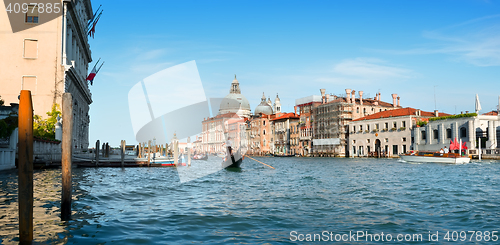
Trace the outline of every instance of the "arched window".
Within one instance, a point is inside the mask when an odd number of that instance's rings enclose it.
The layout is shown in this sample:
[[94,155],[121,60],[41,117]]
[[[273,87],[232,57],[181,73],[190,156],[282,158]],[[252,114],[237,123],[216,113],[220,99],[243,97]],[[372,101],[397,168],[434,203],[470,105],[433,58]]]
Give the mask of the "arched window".
[[356,113],[359,113],[359,107],[357,107]]
[[267,134],[266,133],[266,130],[263,130],[263,135]]

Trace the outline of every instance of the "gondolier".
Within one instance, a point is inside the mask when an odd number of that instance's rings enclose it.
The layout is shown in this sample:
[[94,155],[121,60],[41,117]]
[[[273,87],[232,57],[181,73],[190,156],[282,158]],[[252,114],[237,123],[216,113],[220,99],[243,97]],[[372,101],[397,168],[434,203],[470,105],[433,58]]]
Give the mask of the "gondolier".
[[[222,163],[224,168],[239,168],[242,161],[242,157],[240,152],[238,151],[234,154],[233,155],[232,148],[232,144],[231,139],[229,136],[224,144],[224,145],[227,149],[227,153],[226,157]],[[235,155],[236,153],[236,157]]]

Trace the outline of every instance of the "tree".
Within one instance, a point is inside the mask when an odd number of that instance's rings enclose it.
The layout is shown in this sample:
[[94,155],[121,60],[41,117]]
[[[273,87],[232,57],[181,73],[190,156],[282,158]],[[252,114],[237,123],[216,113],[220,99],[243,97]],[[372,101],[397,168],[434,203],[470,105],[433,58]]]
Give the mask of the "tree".
[[34,136],[37,136],[43,138],[55,139],[55,125],[57,122],[57,117],[61,115],[60,107],[57,103],[53,103],[52,110],[46,113],[49,117],[45,121],[42,117],[38,115],[34,115],[33,120],[34,118],[33,127],[33,132]]
[[0,96],[0,106],[3,106],[4,105],[4,101],[5,100],[1,99],[1,94]]

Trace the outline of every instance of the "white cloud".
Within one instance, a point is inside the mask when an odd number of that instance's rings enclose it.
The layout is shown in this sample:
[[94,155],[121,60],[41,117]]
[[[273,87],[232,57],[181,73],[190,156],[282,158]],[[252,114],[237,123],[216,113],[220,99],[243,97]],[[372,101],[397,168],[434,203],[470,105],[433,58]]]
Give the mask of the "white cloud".
[[452,56],[455,61],[465,62],[477,66],[500,66],[500,26],[498,22],[500,15],[492,15],[470,20],[450,26],[431,31],[423,31],[421,36],[434,42],[426,44],[420,48],[405,50],[374,50],[380,52],[399,55],[415,55],[438,54],[444,54]]
[[401,78],[410,78],[412,71],[408,69],[400,68],[388,65],[383,60],[372,58],[356,58],[354,59],[349,59],[345,60],[334,66],[333,71],[338,74],[343,75],[358,77],[368,79],[374,79]]

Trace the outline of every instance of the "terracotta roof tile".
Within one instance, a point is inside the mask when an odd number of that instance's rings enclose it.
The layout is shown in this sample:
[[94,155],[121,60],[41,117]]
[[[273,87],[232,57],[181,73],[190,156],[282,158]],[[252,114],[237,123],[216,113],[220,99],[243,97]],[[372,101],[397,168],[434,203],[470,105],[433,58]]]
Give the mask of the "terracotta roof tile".
[[498,111],[492,111],[487,113],[481,114],[484,115],[489,115],[498,116]]
[[300,117],[294,113],[288,113],[284,114],[281,116],[270,120],[273,121],[283,119],[289,119],[287,118],[294,119],[299,119]]

